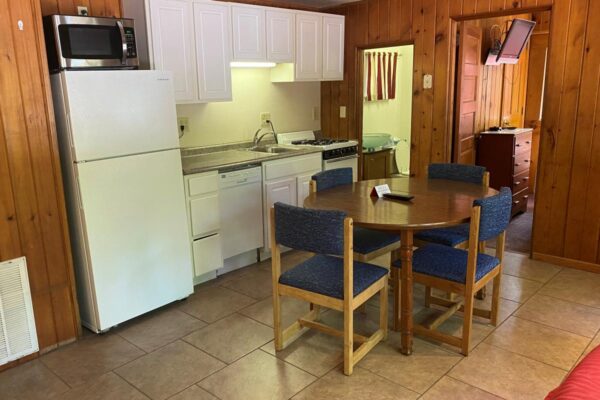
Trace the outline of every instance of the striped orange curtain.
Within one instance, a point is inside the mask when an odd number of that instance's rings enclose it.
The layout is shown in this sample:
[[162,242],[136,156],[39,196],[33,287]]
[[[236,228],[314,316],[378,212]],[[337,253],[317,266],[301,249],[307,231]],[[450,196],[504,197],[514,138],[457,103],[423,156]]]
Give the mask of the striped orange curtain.
[[398,53],[392,52],[365,52],[364,69],[364,97],[366,101],[374,101],[395,99],[396,95],[396,76],[398,57]]

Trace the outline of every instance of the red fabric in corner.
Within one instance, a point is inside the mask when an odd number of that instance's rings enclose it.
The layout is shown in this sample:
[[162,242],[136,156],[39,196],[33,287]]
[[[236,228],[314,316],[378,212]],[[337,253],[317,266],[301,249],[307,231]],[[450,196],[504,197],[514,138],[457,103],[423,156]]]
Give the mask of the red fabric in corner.
[[559,387],[555,389],[547,395],[546,400],[595,400],[600,399],[600,345],[591,352],[576,366]]

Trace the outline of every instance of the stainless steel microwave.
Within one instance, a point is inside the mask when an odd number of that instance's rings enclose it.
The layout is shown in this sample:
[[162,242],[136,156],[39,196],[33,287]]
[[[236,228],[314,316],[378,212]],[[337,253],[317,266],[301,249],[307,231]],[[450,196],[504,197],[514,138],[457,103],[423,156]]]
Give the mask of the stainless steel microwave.
[[134,23],[133,19],[124,19],[97,17],[60,15],[52,15],[44,18],[44,27],[50,72],[63,70],[90,69],[137,69],[139,64],[136,43]]

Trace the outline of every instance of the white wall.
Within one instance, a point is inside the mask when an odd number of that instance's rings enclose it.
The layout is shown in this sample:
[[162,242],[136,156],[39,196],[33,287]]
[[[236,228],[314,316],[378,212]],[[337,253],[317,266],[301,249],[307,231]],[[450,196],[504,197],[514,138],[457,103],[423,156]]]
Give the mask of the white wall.
[[[254,133],[260,126],[260,112],[270,112],[272,121],[277,132],[320,129],[320,82],[271,83],[269,68],[233,68],[232,75],[233,102],[201,104],[177,105],[177,117],[189,117],[189,129],[180,141],[182,147],[191,147],[233,143],[251,140]],[[318,119],[313,121],[313,110],[316,106]]]
[[396,137],[410,141],[411,132],[412,86],[413,45],[390,47],[382,49],[375,49],[370,51],[382,51],[391,52],[395,51],[399,53],[397,68],[396,93],[396,98],[392,100],[374,101],[368,102],[364,100],[363,113],[363,133],[388,133]]

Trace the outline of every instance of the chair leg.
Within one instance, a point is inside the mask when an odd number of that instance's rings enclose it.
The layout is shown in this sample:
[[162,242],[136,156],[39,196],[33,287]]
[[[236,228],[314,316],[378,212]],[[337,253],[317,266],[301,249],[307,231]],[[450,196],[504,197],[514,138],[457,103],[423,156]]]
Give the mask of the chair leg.
[[281,300],[280,296],[276,287],[273,287],[273,316],[274,338],[275,350],[278,351],[282,350],[283,346],[283,340],[281,324]]
[[320,319],[320,314],[321,308],[320,306],[313,303],[310,303],[310,308],[309,306],[310,311],[316,310],[316,316],[314,320],[317,321],[321,320]]
[[499,306],[500,292],[501,281],[502,271],[501,267],[497,276],[493,280],[493,291],[492,295],[491,314],[490,321],[493,326],[497,326]]
[[429,308],[431,304],[432,288],[428,286],[426,286],[425,289],[425,294],[424,303],[425,307]]
[[382,329],[384,333],[383,340],[387,340],[388,330],[388,284],[386,279],[384,286],[380,292],[380,329]]
[[487,290],[485,286],[484,286],[475,294],[475,298],[476,298],[479,300],[485,300],[485,299],[487,295]]
[[353,358],[353,313],[351,309],[345,306],[344,313],[344,374],[348,376],[352,374],[354,361]]
[[400,288],[400,274],[398,268],[392,268],[391,276],[392,282],[392,286],[394,294],[393,307],[393,331],[400,331],[400,307],[401,303]]
[[474,300],[472,291],[469,293],[465,293],[464,307],[463,316],[463,328],[461,346],[462,347],[461,352],[463,355],[468,356],[469,351],[471,334],[472,326],[473,314]]

